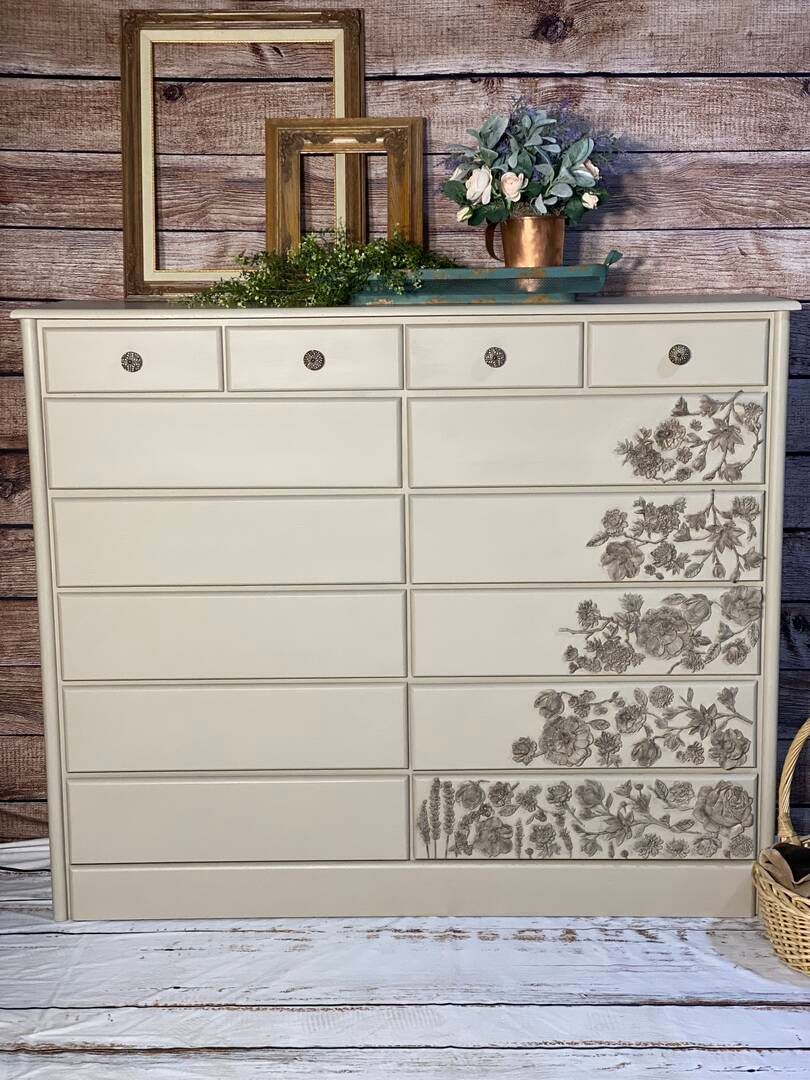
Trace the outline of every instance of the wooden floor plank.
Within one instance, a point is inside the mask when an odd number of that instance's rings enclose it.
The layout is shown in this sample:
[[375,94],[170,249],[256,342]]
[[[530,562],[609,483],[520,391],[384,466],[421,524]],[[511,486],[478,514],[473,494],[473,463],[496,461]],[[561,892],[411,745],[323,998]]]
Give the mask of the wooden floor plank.
[[525,1080],[596,1080],[619,1077],[623,1080],[682,1080],[699,1074],[701,1080],[727,1080],[732,1075],[777,1075],[783,1080],[806,1080],[810,1054],[803,1050],[745,1050],[739,1051],[570,1049],[501,1051],[449,1049],[434,1050],[293,1050],[228,1053],[182,1051],[176,1054],[128,1051],[124,1053],[17,1053],[0,1056],[0,1076],[5,1080],[136,1080],[392,1080]]
[[[649,1006],[425,1005],[415,1002],[411,1005],[390,1006],[239,1008],[8,1009],[0,1011],[0,1050],[129,1050],[136,1047],[175,1050],[187,1048],[248,1049],[420,1047],[444,1047],[517,1049],[571,1047],[645,1048],[653,1045],[675,1049],[793,1049],[810,1047],[810,1006],[789,1008]],[[249,962],[243,972],[249,976]]]

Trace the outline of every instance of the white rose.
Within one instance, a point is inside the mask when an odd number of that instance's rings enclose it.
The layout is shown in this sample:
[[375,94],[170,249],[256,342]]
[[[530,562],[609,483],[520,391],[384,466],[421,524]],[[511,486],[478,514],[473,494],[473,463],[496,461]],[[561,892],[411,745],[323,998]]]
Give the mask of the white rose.
[[466,170],[462,167],[458,166],[453,172],[449,179],[452,181],[456,181],[461,180]]
[[492,175],[489,167],[483,166],[473,170],[465,184],[467,197],[470,203],[474,205],[479,204],[488,205],[491,199],[492,185]]
[[599,201],[598,196],[590,192],[586,192],[581,195],[582,204],[588,209],[595,209],[597,206]]
[[528,183],[528,179],[522,174],[517,174],[513,172],[505,172],[501,177],[500,183],[501,191],[508,202],[515,202],[519,201],[521,197],[521,193]]
[[582,163],[580,167],[586,170],[597,181],[600,177],[600,170],[589,158]]
[[472,207],[465,205],[458,211],[457,216],[457,221],[462,222],[466,220],[471,217],[472,213]]

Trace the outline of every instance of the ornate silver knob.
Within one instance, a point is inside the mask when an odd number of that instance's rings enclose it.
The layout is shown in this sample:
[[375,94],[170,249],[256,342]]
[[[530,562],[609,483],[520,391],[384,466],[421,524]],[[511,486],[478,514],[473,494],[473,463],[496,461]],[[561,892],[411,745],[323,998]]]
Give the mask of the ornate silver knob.
[[692,353],[688,346],[681,344],[675,344],[669,349],[668,356],[670,361],[677,366],[685,365],[691,359]]
[[506,352],[501,348],[496,346],[492,346],[485,351],[484,358],[486,364],[491,367],[496,368],[502,367],[506,361]]
[[126,351],[121,358],[121,365],[124,370],[131,373],[139,372],[143,365],[143,358],[139,353],[132,351]]
[[325,358],[323,353],[318,350],[309,350],[304,354],[303,361],[304,365],[308,370],[315,371],[322,369],[325,364]]

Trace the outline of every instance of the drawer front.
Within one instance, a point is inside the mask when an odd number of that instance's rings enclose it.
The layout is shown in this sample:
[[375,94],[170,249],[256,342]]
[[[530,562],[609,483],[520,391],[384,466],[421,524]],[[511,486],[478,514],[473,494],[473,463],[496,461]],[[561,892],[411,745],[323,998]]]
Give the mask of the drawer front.
[[116,401],[49,400],[45,407],[49,479],[53,488],[221,487],[395,487],[400,485],[399,401],[391,400],[295,400],[283,401],[170,401],[166,400]]
[[414,487],[485,486],[639,485],[657,481],[674,486],[685,483],[763,482],[764,474],[764,395],[727,394],[713,398],[696,395],[602,395],[586,396],[417,399],[410,402],[411,483]]
[[500,323],[491,324],[431,326],[416,326],[407,328],[408,386],[418,389],[443,388],[494,388],[569,387],[582,385],[582,324],[537,323],[520,325]]
[[386,677],[404,675],[404,602],[402,592],[374,592],[151,594],[63,594],[59,599],[63,677],[68,680],[121,679],[165,679]]
[[754,492],[714,492],[662,497],[659,489],[641,498],[635,494],[522,494],[418,495],[411,498],[411,533],[413,580],[418,583],[455,583],[542,582],[714,579],[719,565],[727,580],[760,578],[762,574],[762,494]]
[[634,386],[704,386],[762,384],[767,383],[769,333],[768,319],[732,320],[687,320],[623,322],[592,322],[589,327],[590,341],[589,385],[609,387]]
[[410,707],[412,766],[418,770],[492,770],[620,768],[628,769],[660,767],[732,770],[754,766],[756,739],[756,683],[749,681],[679,683],[671,680],[659,683],[623,680],[606,683],[555,683],[476,685],[412,685]]
[[47,328],[43,329],[45,386],[48,393],[126,392],[137,393],[152,391],[216,391],[222,389],[221,338],[219,328],[190,326],[166,328],[133,326],[113,329],[63,328]]
[[687,774],[624,774],[612,772],[575,777],[570,783],[558,774],[535,774],[530,779],[498,774],[482,780],[479,776],[424,776],[414,780],[415,856],[419,859],[551,859],[684,860],[751,860],[755,848],[756,780],[751,776],[729,778],[719,773],[695,779]]
[[401,361],[401,331],[399,327],[322,327],[315,324],[305,327],[268,328],[252,327],[226,329],[229,389],[244,391],[358,389],[396,389],[402,386]]
[[758,673],[762,591],[758,586],[738,585],[726,589],[705,587],[699,592],[670,592],[666,589],[642,587],[630,594],[621,589],[555,589],[419,590],[412,595],[413,674],[420,676],[511,676],[595,674],[683,675],[695,670],[724,677]]
[[402,498],[397,495],[373,496],[234,498],[86,498],[54,500],[55,556],[59,586],[152,586],[282,584],[354,584],[400,582],[403,576]]
[[167,771],[404,768],[407,764],[405,740],[405,691],[402,685],[323,685],[313,686],[180,686],[65,687],[64,693],[64,724],[68,769],[74,772],[136,771],[163,772]]
[[404,859],[408,856],[406,779],[402,778],[295,779],[74,781],[67,783],[72,863],[110,863],[209,862]]

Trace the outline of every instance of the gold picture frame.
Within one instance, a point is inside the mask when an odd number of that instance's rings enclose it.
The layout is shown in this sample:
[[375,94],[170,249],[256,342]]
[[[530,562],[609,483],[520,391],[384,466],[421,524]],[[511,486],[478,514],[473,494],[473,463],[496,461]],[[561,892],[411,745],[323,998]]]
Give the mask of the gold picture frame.
[[[268,12],[172,12],[132,11],[121,13],[121,87],[124,206],[124,290],[128,297],[188,292],[236,272],[233,267],[187,270],[158,267],[154,95],[154,49],[157,44],[327,44],[332,46],[334,79],[334,111],[336,117],[363,115],[364,106],[363,16],[358,8],[331,11]],[[335,184],[338,219],[341,224],[352,222],[364,213],[364,166],[362,161],[349,155],[336,159]]]
[[[396,230],[405,238],[421,245],[423,241],[423,166],[424,120],[420,117],[326,119],[325,120],[284,118],[266,120],[266,176],[267,218],[266,225],[268,250],[284,251],[301,241],[301,157],[305,154],[364,155],[384,153],[388,158],[388,234],[390,238]],[[350,197],[347,202],[357,213],[346,220],[346,231],[350,237],[362,242],[366,239],[366,224],[362,198]]]

